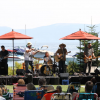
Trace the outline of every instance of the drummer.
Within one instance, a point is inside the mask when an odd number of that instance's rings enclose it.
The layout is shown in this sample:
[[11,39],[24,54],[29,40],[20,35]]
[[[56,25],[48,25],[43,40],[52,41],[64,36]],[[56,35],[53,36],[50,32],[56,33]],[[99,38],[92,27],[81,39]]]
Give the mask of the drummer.
[[44,58],[44,64],[48,64],[49,61],[52,61],[51,57],[48,52],[46,52]]

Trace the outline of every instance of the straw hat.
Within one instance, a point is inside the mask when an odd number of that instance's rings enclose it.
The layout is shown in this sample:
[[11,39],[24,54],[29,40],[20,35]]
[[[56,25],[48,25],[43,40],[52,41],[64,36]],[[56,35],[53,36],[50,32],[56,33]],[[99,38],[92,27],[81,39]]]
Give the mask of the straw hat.
[[59,45],[59,47],[63,46],[66,47],[66,45],[62,43],[62,44]]
[[31,46],[32,44],[33,43],[29,42],[28,41],[27,46]]
[[47,87],[47,93],[56,91],[52,85],[51,85]]

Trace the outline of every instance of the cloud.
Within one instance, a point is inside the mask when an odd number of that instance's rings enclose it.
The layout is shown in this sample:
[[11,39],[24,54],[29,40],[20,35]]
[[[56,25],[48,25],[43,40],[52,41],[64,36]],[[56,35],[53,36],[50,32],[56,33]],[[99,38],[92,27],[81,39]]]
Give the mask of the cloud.
[[93,24],[97,24],[100,23],[100,12],[99,14],[100,5],[99,7],[100,1],[98,0],[0,0],[0,26],[6,26],[10,27],[14,29],[24,29],[26,23],[26,28],[34,28],[42,26],[45,26],[57,23],[79,23],[90,24],[91,22],[91,17],[92,15],[93,23]]

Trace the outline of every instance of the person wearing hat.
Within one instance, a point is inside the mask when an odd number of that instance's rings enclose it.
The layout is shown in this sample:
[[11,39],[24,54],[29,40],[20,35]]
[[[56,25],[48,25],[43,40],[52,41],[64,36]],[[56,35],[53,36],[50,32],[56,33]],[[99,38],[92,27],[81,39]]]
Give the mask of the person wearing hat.
[[34,52],[34,49],[30,46],[32,46],[32,43],[30,42],[28,42],[26,46],[27,46],[25,49],[24,55],[25,65],[26,73],[28,73],[28,65],[32,66],[31,67],[32,72],[33,74],[33,59],[32,55],[34,55],[40,51],[38,51]]
[[94,50],[91,45],[91,43],[88,43],[87,47],[85,47],[84,53],[85,61],[86,59],[84,66],[84,74],[86,74],[87,65],[89,69],[88,70],[88,74],[90,75],[91,68],[92,64],[92,58],[91,60],[92,57],[95,58],[94,51]]
[[47,87],[47,93],[45,94],[44,95],[41,100],[51,100],[51,98],[52,94],[57,93],[57,89],[56,91],[52,85],[51,85]]
[[57,55],[59,59],[59,72],[62,73],[66,72],[65,62],[66,60],[66,55],[72,51],[68,52],[67,51],[66,47],[65,49],[66,45],[62,43],[62,44],[59,45],[60,48],[56,51],[55,55]]

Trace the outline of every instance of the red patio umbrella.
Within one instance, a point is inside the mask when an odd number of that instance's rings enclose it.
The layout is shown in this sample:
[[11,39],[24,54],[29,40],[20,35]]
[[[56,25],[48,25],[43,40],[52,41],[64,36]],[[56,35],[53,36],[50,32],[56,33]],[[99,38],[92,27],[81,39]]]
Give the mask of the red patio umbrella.
[[[80,40],[80,49],[81,47],[81,40],[96,40],[100,39],[100,38],[85,32],[81,31],[81,28],[80,30],[76,32],[62,38],[59,39],[62,40]],[[81,65],[81,61],[80,59],[80,63]],[[81,53],[81,48],[80,51]]]
[[100,38],[97,37],[88,33],[81,31],[81,28],[80,30],[76,32],[62,38],[59,39],[62,40],[96,40],[100,39]]
[[[3,40],[12,40],[13,42],[13,51],[14,49],[14,40],[17,39],[15,40],[20,39],[31,39],[33,38],[26,35],[13,31],[13,28],[12,31],[3,35],[0,36],[0,39]],[[13,76],[14,74],[14,51],[13,53]]]

